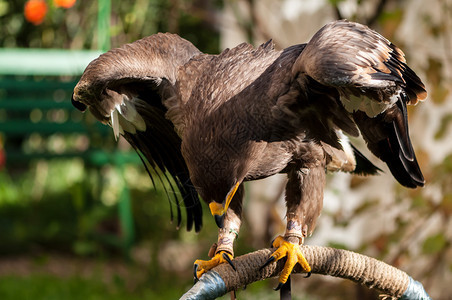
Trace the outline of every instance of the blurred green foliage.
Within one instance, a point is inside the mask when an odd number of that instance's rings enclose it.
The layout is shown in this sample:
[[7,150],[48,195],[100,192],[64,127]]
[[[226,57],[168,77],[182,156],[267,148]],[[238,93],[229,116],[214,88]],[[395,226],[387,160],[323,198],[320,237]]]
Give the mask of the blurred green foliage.
[[[117,197],[123,180],[113,168],[88,166],[78,159],[63,161],[40,161],[30,165],[29,169],[9,163],[0,174],[0,226],[3,234],[0,240],[0,252],[5,253],[25,252],[37,248],[59,249],[85,255],[102,253],[119,247],[110,237],[121,236],[117,218]],[[219,51],[219,38],[216,13],[222,7],[222,1],[201,1],[197,0],[177,1],[160,0],[127,2],[116,0],[112,0],[110,35],[112,48],[160,31],[171,31],[189,39],[203,51],[215,53]],[[49,9],[43,23],[38,26],[33,25],[25,20],[23,13],[25,1],[14,1],[0,0],[0,47],[91,49],[97,48],[97,23],[98,1],[89,2],[79,1],[70,9],[63,9],[54,6],[52,1],[47,1]],[[160,186],[151,192],[150,187],[151,183],[141,167],[135,167],[138,171],[131,171],[127,174],[138,173],[147,180],[139,189],[131,187],[134,214],[139,241],[144,236],[160,241],[180,234],[174,230],[175,226],[169,222],[169,205],[163,200],[166,196]],[[25,141],[24,145],[32,144],[36,139],[36,134]],[[91,144],[97,144],[94,139]]]
[[[0,255],[4,257],[22,255],[29,258],[45,256],[50,259],[55,252],[80,257],[100,259],[111,259],[124,254],[118,214],[118,198],[122,186],[127,184],[130,190],[136,235],[132,251],[144,251],[137,263],[143,260],[146,271],[143,287],[132,290],[125,288],[120,277],[112,283],[105,285],[95,276],[89,279],[73,278],[60,279],[56,277],[29,274],[27,278],[1,276],[0,299],[62,299],[93,299],[178,298],[191,284],[191,266],[194,255],[198,253],[198,240],[205,240],[199,246],[207,250],[216,238],[216,232],[205,231],[199,235],[185,232],[185,224],[181,224],[181,230],[176,230],[176,224],[170,221],[171,211],[162,186],[153,187],[143,167],[135,165],[127,165],[123,174],[112,165],[94,166],[85,162],[81,158],[67,159],[33,160],[29,163],[9,161],[0,173]],[[219,29],[216,18],[217,10],[221,9],[222,1],[210,1],[188,0],[183,1],[143,0],[132,2],[111,0],[111,46],[116,47],[160,31],[177,33],[192,42],[203,52],[219,53]],[[17,1],[0,0],[0,48],[35,48],[98,49],[97,27],[98,1],[77,1],[74,7],[67,9],[54,7],[52,1],[46,1],[49,9],[43,23],[38,26],[27,23],[23,14],[25,0]],[[161,248],[173,240],[196,246],[183,266],[183,272],[162,268]],[[34,134],[24,139],[23,145],[38,149],[48,147],[42,138]],[[106,148],[105,139],[94,134],[88,144]],[[71,138],[55,134],[60,142],[70,147]],[[175,274],[181,278],[177,288],[167,286],[174,281]],[[34,96],[44,97],[41,91]]]
[[[152,186],[151,182],[142,166],[126,165],[123,177],[113,166],[106,166],[99,169],[87,165],[78,158],[69,160],[56,159],[32,162],[27,170],[0,171],[0,194],[6,196],[0,198],[0,260],[20,256],[28,257],[38,267],[45,269],[48,262],[52,262],[52,256],[62,254],[97,261],[108,265],[108,261],[124,255],[123,247],[120,241],[121,234],[118,216],[118,186],[126,184],[130,187],[136,237],[132,251],[132,260],[124,267],[133,269],[139,266],[144,274],[133,289],[126,288],[122,282],[125,278],[117,275],[118,280],[105,284],[99,280],[95,268],[91,268],[92,278],[81,278],[67,274],[68,278],[35,273],[31,270],[26,271],[24,276],[2,276],[2,269],[0,265],[0,299],[28,299],[31,294],[37,299],[49,299],[53,297],[68,299],[80,299],[88,293],[93,293],[88,299],[134,299],[138,297],[165,299],[178,298],[193,284],[191,280],[193,257],[206,257],[207,251],[216,238],[216,230],[204,230],[200,233],[186,232],[184,222],[177,231],[176,224],[170,221],[170,206],[166,200],[166,195],[161,185]],[[237,254],[242,254],[254,249],[247,243],[249,237],[245,226],[236,247]],[[265,282],[242,293],[246,295],[250,293],[255,294],[263,285],[267,286],[270,282]],[[213,219],[205,216],[203,225],[207,228],[216,228]],[[171,260],[177,261],[181,255],[185,257],[183,264],[176,262],[174,269],[167,267]],[[17,291],[20,285],[27,285],[26,291]],[[144,251],[144,255],[133,255],[135,251]],[[177,286],[171,285],[177,276]],[[176,254],[172,253],[174,246],[178,249]],[[41,294],[35,291],[41,285]],[[195,249],[186,253],[186,248]],[[74,291],[78,285],[81,291]]]
[[11,175],[5,170],[0,173],[0,189],[2,196],[0,200],[0,228],[2,235],[0,242],[0,253],[5,254],[51,249],[66,251],[74,251],[80,254],[87,254],[95,252],[94,248],[100,250],[100,245],[93,245],[89,251],[80,247],[81,242],[88,241],[102,243],[102,225],[116,218],[117,213],[113,207],[105,206],[95,197],[95,193],[97,181],[92,179],[93,170],[85,170],[80,160],[76,159],[72,161],[56,161],[50,162],[42,161],[32,165],[28,171],[23,173],[14,169]]
[[424,242],[422,249],[425,254],[436,254],[441,251],[444,250],[448,243],[447,239],[443,233],[438,233],[427,238]]
[[37,300],[59,299],[76,300],[95,300],[106,299],[113,300],[126,299],[130,300],[139,299],[165,299],[176,299],[181,293],[177,290],[173,290],[169,289],[162,294],[162,291],[155,291],[148,287],[143,286],[132,291],[126,288],[119,277],[113,284],[102,283],[102,281],[91,278],[83,278],[76,276],[68,278],[59,278],[55,276],[47,275],[36,275],[28,277],[8,276],[3,277],[0,281],[0,296],[2,300],[32,299]]
[[64,160],[36,161],[24,172],[2,170],[0,174],[0,230],[2,234],[0,241],[0,254],[8,254],[38,250],[60,250],[82,255],[95,255],[121,252],[121,245],[115,238],[119,239],[121,235],[118,217],[118,195],[121,191],[120,186],[127,184],[131,192],[133,201],[132,205],[137,235],[137,243],[144,239],[150,239],[157,247],[163,240],[176,239],[185,231],[183,225],[180,231],[176,230],[176,225],[170,222],[170,206],[166,200],[166,195],[161,185],[153,187],[143,167],[133,165],[126,167],[125,178],[112,166],[97,168],[86,165],[80,159]]
[[[139,0],[134,2],[111,0],[111,24],[110,31],[112,47],[116,47],[158,32],[170,32],[177,33],[193,42],[202,52],[217,53],[219,49],[219,38],[217,22],[215,16],[222,5],[221,0],[211,1],[190,0],[182,1],[152,0]],[[97,14],[98,8],[97,1],[78,1],[71,9],[64,9],[53,6],[52,1],[48,1],[49,10],[43,23],[38,26],[33,25],[24,19],[23,11],[25,0],[14,1],[0,0],[0,47],[19,47],[81,49],[97,49]]]
[[[79,276],[74,276],[67,278],[61,278],[49,275],[34,275],[29,277],[13,276],[4,276],[0,281],[0,296],[2,300],[32,299],[37,300],[62,299],[69,300],[96,300],[105,299],[114,300],[125,299],[129,300],[142,299],[178,299],[187,287],[178,287],[173,285],[170,289],[166,286],[162,289],[155,289],[143,284],[132,289],[128,288],[121,277],[117,277],[113,282],[107,283],[91,278],[83,278]],[[270,293],[267,290],[268,288],[264,282],[258,282],[249,287],[245,290],[237,291],[237,296],[241,299],[252,299],[269,300],[274,299],[278,292]],[[293,300],[301,300],[316,299],[318,298],[308,297],[302,294],[293,295]],[[228,294],[217,299],[221,300],[226,300],[230,299],[230,295]]]

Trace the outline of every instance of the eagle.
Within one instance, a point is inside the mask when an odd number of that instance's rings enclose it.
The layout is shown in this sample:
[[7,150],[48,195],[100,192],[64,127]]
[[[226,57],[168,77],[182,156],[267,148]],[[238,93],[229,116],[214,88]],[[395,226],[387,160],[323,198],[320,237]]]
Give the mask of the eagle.
[[264,178],[279,173],[286,173],[288,180],[285,188],[286,216],[287,226],[284,234],[275,238],[271,244],[276,249],[265,264],[287,257],[279,279],[278,289],[286,282],[294,266],[299,263],[308,275],[311,269],[299,248],[305,238],[312,234],[321,211],[327,171],[340,171],[374,175],[380,170],[351,144],[349,137],[362,137],[371,153],[386,163],[395,179],[402,185],[409,188],[422,187],[425,182],[410,140],[407,117],[407,105],[416,104],[427,97],[425,86],[415,72],[407,66],[403,52],[383,36],[364,25],[340,19],[327,24],[316,33],[308,43],[294,45],[282,50],[276,50],[271,40],[257,47],[244,43],[215,55],[204,54],[191,43],[175,34],[159,33],[106,52],[89,64],[74,89],[72,104],[81,111],[88,109],[100,121],[111,126],[117,139],[121,134],[139,154],[149,174],[169,183],[170,192],[177,192],[178,225],[181,223],[181,206],[186,207],[186,229],[199,231],[202,225],[202,211],[199,197],[206,202],[218,226],[218,239],[213,257],[209,260],[195,260],[194,273],[197,278],[219,264],[229,263],[233,266],[233,244],[239,233],[244,192],[243,183]]

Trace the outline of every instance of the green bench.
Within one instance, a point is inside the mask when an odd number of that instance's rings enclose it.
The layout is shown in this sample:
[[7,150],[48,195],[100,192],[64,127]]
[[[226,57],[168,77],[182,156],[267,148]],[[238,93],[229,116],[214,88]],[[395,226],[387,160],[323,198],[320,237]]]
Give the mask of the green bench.
[[[7,168],[37,160],[48,160],[58,158],[82,158],[86,165],[99,169],[106,165],[114,166],[121,175],[126,164],[142,164],[136,152],[123,152],[118,150],[110,127],[104,125],[97,121],[88,113],[82,114],[72,106],[70,99],[74,88],[81,74],[88,63],[99,55],[101,51],[81,51],[59,50],[29,49],[0,49],[0,135],[6,155]],[[129,191],[125,185],[121,191],[118,201],[121,235],[116,243],[125,249],[127,254],[134,239],[134,230]]]

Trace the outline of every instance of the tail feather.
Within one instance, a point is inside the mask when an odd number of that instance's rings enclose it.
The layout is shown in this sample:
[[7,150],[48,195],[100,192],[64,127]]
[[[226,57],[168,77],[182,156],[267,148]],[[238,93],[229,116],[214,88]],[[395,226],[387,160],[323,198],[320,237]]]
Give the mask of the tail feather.
[[364,112],[358,111],[353,114],[354,119],[360,130],[371,152],[386,163],[394,177],[403,185],[407,187],[413,188],[424,185],[425,181],[419,166],[409,137],[406,107],[403,99],[399,99],[395,105],[376,117],[372,118],[368,117]]
[[396,103],[401,113],[397,117],[392,120],[393,129],[395,133],[398,144],[399,145],[404,158],[410,161],[414,160],[415,156],[414,150],[411,143],[408,130],[408,121],[407,116],[406,105],[403,100],[396,101]]
[[381,169],[376,166],[363,155],[354,145],[350,144],[353,150],[354,156],[356,161],[356,165],[355,170],[352,172],[359,175],[374,175],[382,171]]

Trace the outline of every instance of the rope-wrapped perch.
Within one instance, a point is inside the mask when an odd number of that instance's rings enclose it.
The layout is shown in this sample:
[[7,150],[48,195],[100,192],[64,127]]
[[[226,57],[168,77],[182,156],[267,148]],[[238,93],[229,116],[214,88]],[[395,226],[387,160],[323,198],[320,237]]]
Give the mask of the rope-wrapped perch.
[[[422,284],[414,280],[404,272],[376,259],[350,251],[326,247],[302,245],[301,249],[310,265],[313,273],[345,278],[375,289],[388,296],[403,300],[426,300],[431,299],[423,288]],[[200,280],[187,293],[182,296],[180,300],[201,300],[214,299],[221,296],[230,291],[235,290],[257,281],[276,276],[280,273],[284,265],[284,260],[269,265],[261,270],[260,268],[275,249],[264,249],[234,258],[235,271],[227,264],[220,265],[203,275]],[[298,264],[293,271],[297,273],[301,271]]]

